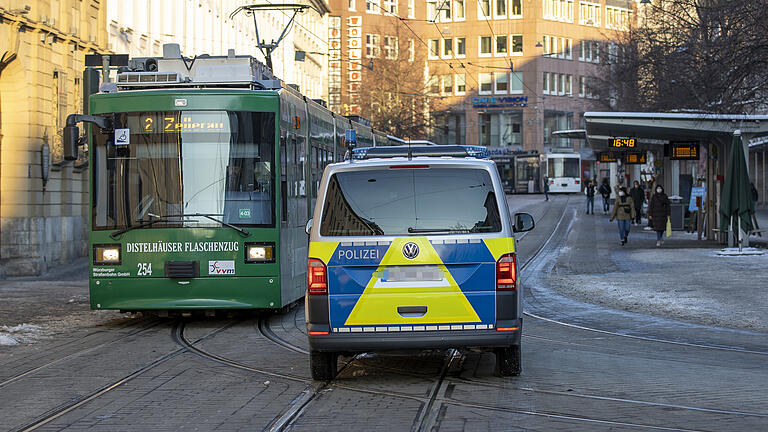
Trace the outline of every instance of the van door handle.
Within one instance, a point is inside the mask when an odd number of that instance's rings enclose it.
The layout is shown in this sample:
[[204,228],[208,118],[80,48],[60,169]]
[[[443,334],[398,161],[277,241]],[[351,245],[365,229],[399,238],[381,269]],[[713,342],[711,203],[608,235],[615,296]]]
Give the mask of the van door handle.
[[398,314],[405,318],[416,318],[421,317],[425,315],[427,311],[427,306],[398,306],[397,309]]

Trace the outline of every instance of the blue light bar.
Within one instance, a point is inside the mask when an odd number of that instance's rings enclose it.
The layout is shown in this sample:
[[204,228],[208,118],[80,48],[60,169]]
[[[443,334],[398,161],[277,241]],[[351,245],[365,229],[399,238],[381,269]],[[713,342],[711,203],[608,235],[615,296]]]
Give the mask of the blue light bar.
[[408,157],[409,155],[413,157],[451,157],[462,158],[471,157],[481,159],[490,159],[490,154],[486,147],[469,145],[455,145],[409,146],[403,145],[399,146],[364,147],[353,149],[351,155],[356,160],[379,158]]

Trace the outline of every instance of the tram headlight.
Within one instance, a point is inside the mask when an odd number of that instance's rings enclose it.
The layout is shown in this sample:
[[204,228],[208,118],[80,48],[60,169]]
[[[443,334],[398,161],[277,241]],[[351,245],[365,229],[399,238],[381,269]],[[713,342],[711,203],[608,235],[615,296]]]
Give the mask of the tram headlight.
[[121,245],[94,245],[93,258],[94,265],[121,265]]
[[275,262],[274,245],[273,243],[245,243],[245,249],[246,253],[245,260],[246,263],[254,263]]

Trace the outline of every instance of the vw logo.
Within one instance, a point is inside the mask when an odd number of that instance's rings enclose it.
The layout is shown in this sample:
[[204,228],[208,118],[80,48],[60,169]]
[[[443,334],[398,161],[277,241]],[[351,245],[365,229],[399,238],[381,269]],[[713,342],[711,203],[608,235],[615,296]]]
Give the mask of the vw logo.
[[409,242],[404,245],[402,251],[404,256],[408,259],[413,259],[417,257],[419,253],[419,250],[418,245],[412,242]]

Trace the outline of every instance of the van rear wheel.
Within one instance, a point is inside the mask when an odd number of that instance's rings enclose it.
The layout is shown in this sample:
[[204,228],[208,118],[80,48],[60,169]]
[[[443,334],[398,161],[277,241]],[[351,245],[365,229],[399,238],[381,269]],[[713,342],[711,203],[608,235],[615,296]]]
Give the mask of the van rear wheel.
[[508,347],[496,348],[494,350],[496,361],[495,371],[497,376],[519,376],[522,370],[521,357],[521,349],[520,345],[513,345]]
[[337,363],[338,353],[320,352],[312,351],[310,354],[310,366],[312,378],[319,381],[328,381],[333,379],[337,372]]

